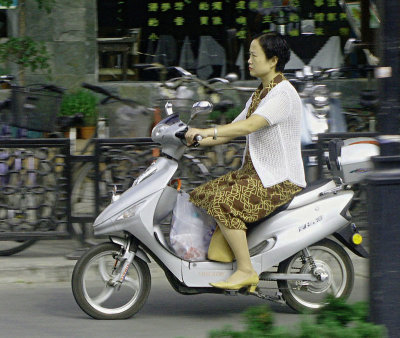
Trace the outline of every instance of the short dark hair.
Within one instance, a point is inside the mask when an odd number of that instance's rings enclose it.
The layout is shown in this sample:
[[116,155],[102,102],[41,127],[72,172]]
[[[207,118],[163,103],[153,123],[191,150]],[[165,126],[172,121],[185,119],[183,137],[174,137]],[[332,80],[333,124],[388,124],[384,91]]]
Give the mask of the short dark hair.
[[282,35],[277,32],[270,32],[266,33],[260,34],[253,38],[258,40],[268,60],[269,59],[275,56],[279,59],[276,66],[276,71],[282,72],[286,64],[290,58],[290,50],[287,42]]

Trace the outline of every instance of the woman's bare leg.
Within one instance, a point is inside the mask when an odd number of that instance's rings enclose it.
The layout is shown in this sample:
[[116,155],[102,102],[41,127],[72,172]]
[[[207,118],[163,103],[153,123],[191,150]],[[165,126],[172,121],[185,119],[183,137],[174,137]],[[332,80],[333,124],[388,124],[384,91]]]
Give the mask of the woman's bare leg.
[[248,248],[246,234],[245,230],[230,229],[220,224],[218,224],[219,227],[232,250],[235,256],[237,264],[237,270],[225,281],[229,283],[235,284],[239,283],[256,273],[252,265]]

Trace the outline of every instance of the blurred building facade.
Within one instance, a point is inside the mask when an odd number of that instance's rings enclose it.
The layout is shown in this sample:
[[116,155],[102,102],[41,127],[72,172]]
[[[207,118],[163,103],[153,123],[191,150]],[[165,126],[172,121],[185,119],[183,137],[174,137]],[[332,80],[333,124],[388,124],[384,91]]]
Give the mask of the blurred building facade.
[[[258,33],[276,30],[286,35],[293,53],[287,68],[298,69],[305,65],[327,68],[340,66],[343,62],[343,48],[345,41],[353,34],[348,22],[348,14],[340,5],[338,0],[274,0],[220,1],[124,0],[55,1],[50,14],[38,8],[36,0],[26,0],[26,34],[39,41],[44,41],[52,56],[51,63],[53,81],[69,87],[84,81],[115,81],[160,80],[160,75],[158,71],[138,70],[133,66],[138,63],[158,63],[168,66],[180,66],[198,74],[202,78],[220,76],[233,71],[241,75],[241,79],[248,79],[246,62],[248,47],[252,37]],[[18,9],[3,10],[2,16],[6,17],[6,36],[18,36]],[[43,79],[43,74],[27,72],[27,82],[36,82]]]

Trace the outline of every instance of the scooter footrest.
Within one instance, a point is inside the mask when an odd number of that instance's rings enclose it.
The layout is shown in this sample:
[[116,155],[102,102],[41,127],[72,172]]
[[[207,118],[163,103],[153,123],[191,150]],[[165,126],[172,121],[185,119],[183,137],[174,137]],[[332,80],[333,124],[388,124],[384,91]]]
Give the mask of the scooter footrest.
[[224,290],[224,294],[228,296],[237,296],[239,292],[239,290]]

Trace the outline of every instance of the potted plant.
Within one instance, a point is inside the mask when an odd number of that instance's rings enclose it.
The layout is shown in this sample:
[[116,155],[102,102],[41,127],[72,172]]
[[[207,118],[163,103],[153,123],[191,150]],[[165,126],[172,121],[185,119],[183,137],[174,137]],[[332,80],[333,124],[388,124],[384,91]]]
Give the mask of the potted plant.
[[60,112],[62,116],[71,116],[82,115],[83,124],[79,127],[79,134],[81,138],[88,138],[92,137],[95,131],[98,116],[97,111],[97,99],[96,95],[89,91],[84,89],[79,89],[70,92],[64,95],[61,105]]

